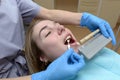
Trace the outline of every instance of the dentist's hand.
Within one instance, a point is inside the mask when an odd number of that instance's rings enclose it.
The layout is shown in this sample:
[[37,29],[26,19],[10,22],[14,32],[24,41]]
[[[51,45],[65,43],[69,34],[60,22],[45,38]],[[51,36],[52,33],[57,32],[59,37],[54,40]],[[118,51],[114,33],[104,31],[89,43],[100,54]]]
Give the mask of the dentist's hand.
[[85,26],[86,27],[91,31],[93,31],[99,28],[101,32],[104,36],[108,38],[109,37],[113,38],[112,39],[112,44],[115,45],[116,44],[116,40],[113,32],[111,27],[108,22],[100,18],[89,13],[84,12],[81,19],[80,24],[80,26]]
[[84,61],[83,56],[81,56],[74,52],[75,51],[71,48],[68,50],[61,56],[52,62],[45,71],[39,72],[32,75],[32,80],[68,80],[72,78],[74,78],[81,68],[85,65]]

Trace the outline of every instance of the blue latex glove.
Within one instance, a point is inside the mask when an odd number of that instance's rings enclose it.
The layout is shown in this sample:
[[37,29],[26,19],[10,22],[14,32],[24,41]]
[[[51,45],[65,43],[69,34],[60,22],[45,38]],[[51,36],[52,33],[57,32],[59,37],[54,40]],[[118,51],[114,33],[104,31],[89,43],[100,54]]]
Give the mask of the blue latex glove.
[[108,22],[100,18],[89,13],[84,12],[81,19],[80,24],[80,26],[85,26],[86,27],[91,31],[93,31],[99,28],[101,32],[104,36],[108,38],[109,37],[113,38],[112,39],[112,44],[115,45],[116,44],[116,40],[113,32],[111,27]]
[[75,51],[71,48],[72,49],[67,50],[64,54],[52,62],[45,71],[39,72],[32,75],[32,80],[68,80],[72,78],[74,78],[81,68],[85,65],[84,60],[82,54],[81,56],[74,52]]

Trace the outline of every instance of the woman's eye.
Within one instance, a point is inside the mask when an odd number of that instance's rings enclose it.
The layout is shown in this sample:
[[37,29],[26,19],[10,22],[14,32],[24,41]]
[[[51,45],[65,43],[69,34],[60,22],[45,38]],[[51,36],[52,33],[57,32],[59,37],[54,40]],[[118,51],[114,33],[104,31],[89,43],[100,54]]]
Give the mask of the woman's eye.
[[51,31],[49,31],[45,36],[45,37],[49,36],[50,33],[51,35]]

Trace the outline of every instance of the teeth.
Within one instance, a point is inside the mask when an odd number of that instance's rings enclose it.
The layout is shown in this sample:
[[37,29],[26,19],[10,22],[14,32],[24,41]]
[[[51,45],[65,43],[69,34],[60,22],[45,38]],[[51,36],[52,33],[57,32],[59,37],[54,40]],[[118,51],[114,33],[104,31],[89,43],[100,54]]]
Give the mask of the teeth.
[[66,37],[65,42],[70,40],[71,36],[67,36],[67,39]]

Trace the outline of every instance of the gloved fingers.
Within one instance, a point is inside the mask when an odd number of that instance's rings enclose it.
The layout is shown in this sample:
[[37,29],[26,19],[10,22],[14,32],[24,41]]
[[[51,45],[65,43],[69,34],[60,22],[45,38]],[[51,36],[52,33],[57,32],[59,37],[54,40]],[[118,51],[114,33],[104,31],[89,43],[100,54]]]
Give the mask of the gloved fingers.
[[85,64],[85,62],[83,58],[81,58],[79,62],[80,63],[74,64],[75,68],[77,68],[79,71]]
[[82,55],[80,55],[76,54],[75,56],[77,59],[77,63],[81,64],[85,64],[84,60],[84,56]]
[[79,55],[78,53],[73,53],[70,58],[69,61],[71,64],[76,64],[80,63],[84,61],[83,55]]
[[71,64],[73,64],[78,63],[79,59],[79,56],[75,55],[78,53],[75,53],[71,54],[71,55],[69,59],[68,58],[68,63]]
[[94,26],[91,27],[90,25],[89,27],[86,27],[92,32],[96,30],[96,28],[93,28]]
[[116,41],[113,30],[112,29],[108,23],[105,24],[105,25],[109,34],[109,35],[112,39],[112,44],[115,45],[116,45]]
[[105,21],[104,24],[101,24],[100,27],[101,32],[104,36],[108,38],[111,37],[112,39],[112,44],[115,45],[116,44],[116,40],[113,32],[108,22]]
[[73,52],[74,54],[74,50],[71,48],[67,50],[61,57],[68,58],[70,57]]
[[80,70],[85,64],[85,63],[83,55],[79,55],[76,53],[75,53],[71,56],[71,60],[69,61],[71,61],[71,65],[69,66],[75,66],[73,67],[77,69],[75,70]]
[[106,27],[104,23],[101,23],[99,26],[101,33],[107,38],[109,38],[110,37],[106,28]]

